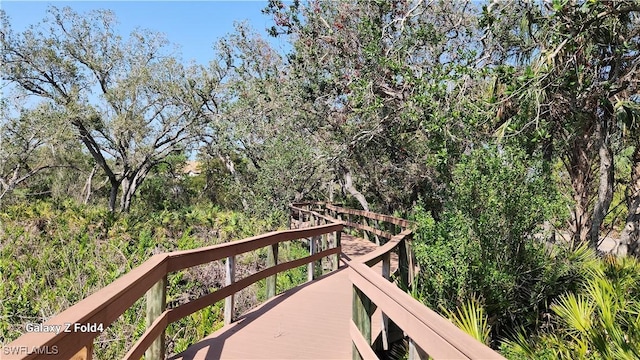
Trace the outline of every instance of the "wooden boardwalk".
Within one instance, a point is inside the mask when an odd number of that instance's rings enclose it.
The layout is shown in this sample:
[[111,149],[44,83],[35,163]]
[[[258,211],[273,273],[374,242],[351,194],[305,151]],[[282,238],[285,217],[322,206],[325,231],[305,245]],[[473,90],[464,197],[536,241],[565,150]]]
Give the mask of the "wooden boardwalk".
[[[408,359],[503,359],[500,355],[462,331],[389,281],[390,274],[396,274],[399,283],[410,284],[415,270],[410,240],[412,235],[411,223],[404,219],[366,211],[344,208],[329,203],[310,202],[291,205],[291,225],[302,228],[271,232],[231,242],[194,249],[157,254],[104,288],[48,320],[45,324],[111,324],[143,296],[146,300],[147,327],[122,359],[129,360],[158,360],[166,358],[166,351],[161,337],[167,326],[221,300],[225,300],[225,322],[232,319],[232,295],[258,281],[266,279],[268,292],[275,289],[272,275],[328,257],[341,256],[341,267],[329,274],[274,297],[171,359],[176,360],[209,359],[346,359],[354,357],[370,359],[386,356],[373,350],[387,349],[399,339],[408,342]],[[8,359],[30,360],[91,359],[97,332],[67,332],[25,333],[4,348]],[[166,310],[167,274],[215,261],[225,261],[225,286],[182,305]],[[267,249],[270,266],[236,281],[235,276],[235,256],[263,248]],[[279,243],[311,239],[309,256],[277,264],[275,260]],[[363,231],[369,238],[386,239],[381,246],[346,234],[354,230]],[[341,248],[330,245],[341,233]],[[328,248],[315,241],[326,235]],[[29,349],[57,349],[49,354]],[[16,350],[10,354],[6,353],[7,348]]]
[[[340,270],[279,295],[239,318],[236,322],[222,328],[180,354],[169,359],[175,360],[228,359],[349,359],[352,355],[352,346],[349,330],[349,322],[351,318],[352,286],[343,262]],[[363,255],[377,248],[376,244],[343,233],[342,242],[344,258],[349,259]]]

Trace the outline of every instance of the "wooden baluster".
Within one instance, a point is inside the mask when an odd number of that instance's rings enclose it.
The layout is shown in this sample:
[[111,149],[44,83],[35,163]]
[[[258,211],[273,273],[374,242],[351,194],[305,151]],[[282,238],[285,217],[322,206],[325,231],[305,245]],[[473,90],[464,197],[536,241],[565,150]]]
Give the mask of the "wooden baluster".
[[[368,226],[368,220],[366,216],[361,216],[361,224],[364,226]],[[363,238],[368,241],[370,241],[370,237],[368,232],[369,231],[363,230]]]
[[[383,244],[387,242],[380,239],[382,238],[376,234],[375,237],[376,243],[379,245],[385,245]],[[379,230],[380,228],[380,222],[377,220],[375,220],[374,223],[374,227]]]
[[[146,326],[150,327],[153,323],[166,309],[166,297],[167,277],[165,276],[149,289],[146,294]],[[161,360],[165,358],[165,333],[164,330],[145,352],[145,359],[152,360]]]
[[[268,254],[267,259],[268,267],[272,267],[278,265],[278,242],[268,247]],[[277,291],[276,287],[277,281],[277,274],[267,277],[266,281],[267,291],[267,299],[271,298],[275,296]]]
[[294,210],[290,208],[289,211],[289,227],[287,228],[292,229],[293,229],[293,212]]
[[[321,249],[319,250],[323,251],[329,249],[328,242],[329,244],[329,235],[327,234],[322,234],[322,242]],[[320,261],[321,268],[322,270],[322,274],[326,273],[325,272],[325,268],[329,267],[324,264],[328,265],[327,262],[328,258],[322,258]],[[322,218],[321,223],[322,225],[326,225],[327,220],[323,219]]]
[[[341,231],[336,231],[335,236],[335,247],[340,248],[341,246]],[[341,252],[337,252],[339,253],[335,254],[334,270],[336,270],[338,269],[340,264],[340,260]]]
[[[308,281],[312,281],[315,277],[315,263],[316,262],[312,261],[308,263]],[[309,249],[310,255],[314,255],[317,251],[315,237],[314,238],[313,236],[309,238]],[[312,222],[312,226],[315,226],[315,220],[312,216],[311,220]]]
[[[381,320],[381,325],[382,329],[381,332],[382,346],[385,351],[389,349],[389,319],[387,315],[383,312],[381,312],[382,319]],[[388,252],[383,255],[382,260],[382,275],[386,280],[390,280],[390,272],[391,254]]]
[[[225,298],[224,315],[224,321],[225,325],[233,322],[234,312],[234,296],[233,294]],[[226,278],[225,285],[228,286],[232,285],[235,281],[235,256],[231,256],[227,258],[225,266],[226,268]]]

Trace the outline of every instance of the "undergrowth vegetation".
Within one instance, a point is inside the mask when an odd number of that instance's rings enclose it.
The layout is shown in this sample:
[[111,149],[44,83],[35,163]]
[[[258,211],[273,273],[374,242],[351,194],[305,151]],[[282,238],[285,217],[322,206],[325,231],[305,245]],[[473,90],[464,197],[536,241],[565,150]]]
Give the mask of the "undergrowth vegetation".
[[[42,322],[109,284],[145,261],[156,253],[195,248],[236,240],[272,230],[282,224],[261,220],[251,219],[237,212],[222,210],[214,206],[202,205],[187,207],[180,210],[147,212],[142,208],[134,208],[131,213],[115,215],[105,208],[79,205],[71,201],[59,203],[41,201],[31,204],[18,204],[6,207],[0,218],[0,291],[3,295],[0,305],[0,343],[7,343],[24,333],[25,324]],[[224,285],[224,266],[222,262],[215,262],[171,274],[168,278],[167,306],[177,306]],[[121,358],[145,328],[145,301],[141,298],[96,340],[96,359]],[[204,337],[222,325],[222,303],[204,309],[174,324],[167,329],[168,352],[179,352],[195,341]],[[257,271],[266,265],[266,251],[255,251],[238,259],[237,273],[240,277]],[[236,296],[236,313],[243,313],[265,298],[263,286],[256,284]],[[302,267],[281,274],[278,278],[278,289],[282,290],[295,286],[306,279],[306,270]],[[298,244],[293,242],[280,250],[282,259],[301,257],[305,250]]]

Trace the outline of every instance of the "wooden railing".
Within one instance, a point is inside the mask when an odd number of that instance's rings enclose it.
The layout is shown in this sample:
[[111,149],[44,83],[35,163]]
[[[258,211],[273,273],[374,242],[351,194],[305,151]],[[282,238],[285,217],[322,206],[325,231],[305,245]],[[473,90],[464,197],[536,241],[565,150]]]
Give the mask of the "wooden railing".
[[[501,355],[476,340],[436,313],[413,298],[399,287],[407,288],[412,285],[415,268],[411,249],[412,225],[409,221],[391,216],[359,210],[349,209],[330,204],[318,203],[303,203],[292,205],[292,215],[296,214],[304,220],[304,214],[311,218],[315,218],[329,214],[329,218],[344,222],[344,226],[365,232],[364,237],[376,242],[381,247],[366,255],[346,262],[349,267],[350,277],[353,288],[353,304],[350,331],[353,348],[353,359],[377,359],[379,353],[388,350],[392,342],[407,338],[409,345],[409,359],[504,359]],[[395,251],[398,255],[398,272],[394,277],[391,273],[391,254]],[[381,273],[377,273],[372,267],[381,262]],[[374,319],[378,315],[378,328],[373,329]],[[399,283],[400,287],[390,281],[394,279]]]
[[[117,280],[44,323],[42,329],[61,329],[61,332],[39,332],[27,333],[3,347],[1,359],[91,359],[94,339],[146,293],[147,311],[147,329],[123,359],[140,359],[144,354],[146,360],[165,359],[164,342],[164,332],[168,325],[225,298],[225,323],[233,321],[233,298],[235,293],[260,280],[267,279],[267,297],[275,295],[276,273],[315,262],[330,256],[334,258],[332,269],[338,269],[337,257],[341,251],[339,242],[342,223],[325,221],[325,224],[305,228],[274,232],[232,242],[191,250],[180,251],[155,255],[145,262]],[[226,258],[226,286],[206,295],[174,308],[166,309],[167,275],[174,272]],[[267,247],[269,254],[268,259],[269,267],[235,282],[235,262],[237,255]],[[282,242],[310,238],[311,254],[306,257],[278,264],[278,244]],[[321,250],[313,245],[319,237],[327,240]],[[311,280],[315,271],[311,268]]]

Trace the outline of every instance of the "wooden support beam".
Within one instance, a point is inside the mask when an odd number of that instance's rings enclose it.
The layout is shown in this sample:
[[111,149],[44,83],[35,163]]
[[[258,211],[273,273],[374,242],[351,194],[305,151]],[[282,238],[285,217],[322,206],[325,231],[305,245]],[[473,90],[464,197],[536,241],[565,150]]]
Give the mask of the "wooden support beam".
[[[364,227],[369,227],[368,219],[365,216],[361,216],[361,223],[363,226]],[[363,238],[368,241],[370,241],[370,237],[368,232],[369,231],[363,230]]]
[[[389,318],[382,310],[381,314],[382,320],[381,318],[381,323],[382,331],[381,329],[382,346],[385,351],[389,349]],[[390,280],[390,271],[391,255],[389,251],[383,255],[382,260],[382,275],[386,280]]]
[[[234,310],[234,296],[233,294],[225,298],[224,315],[224,321],[225,325],[233,322]],[[235,256],[229,256],[226,261],[225,268],[226,266],[226,278],[225,285],[228,286],[232,285],[235,281]]]
[[[268,267],[272,267],[278,265],[278,243],[268,246],[267,265]],[[277,291],[276,286],[277,288],[277,274],[275,274],[266,278],[267,296],[267,299],[271,298],[275,296]]]
[[409,243],[405,237],[398,246],[399,268],[401,287],[408,289],[413,282],[414,273],[413,264],[413,257],[411,248]]
[[[336,231],[335,234],[335,246],[336,248],[340,248],[341,246],[341,231]],[[335,256],[334,269],[332,270],[336,270],[339,268],[340,264],[340,257],[341,255],[339,251]]]
[[[155,284],[152,288],[147,291],[146,296],[146,324],[147,328],[151,326],[160,315],[165,311],[166,305],[167,276],[165,275],[162,279]],[[145,359],[150,360],[163,360],[165,357],[165,333],[163,330],[162,332],[145,352]]]

